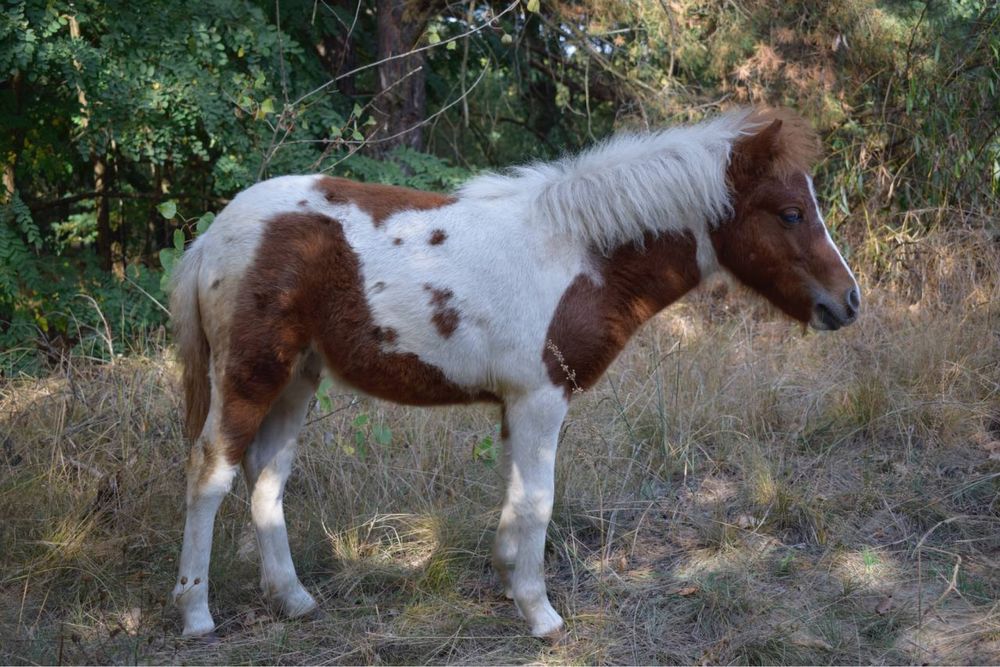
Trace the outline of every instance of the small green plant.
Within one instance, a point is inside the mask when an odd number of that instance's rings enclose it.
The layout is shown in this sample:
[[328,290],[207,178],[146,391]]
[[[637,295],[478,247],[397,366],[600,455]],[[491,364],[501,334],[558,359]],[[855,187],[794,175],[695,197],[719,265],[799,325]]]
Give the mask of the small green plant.
[[362,460],[367,459],[369,441],[373,440],[377,445],[386,446],[391,445],[393,434],[390,428],[381,423],[373,423],[368,413],[360,413],[352,420],[353,436],[353,445],[347,445],[343,448],[348,454],[355,455]]
[[[162,292],[167,293],[174,268],[184,252],[186,241],[186,237],[183,230],[179,228],[174,230],[172,240],[173,246],[161,249],[159,255],[160,263],[164,270],[161,278],[160,285]],[[215,217],[214,213],[207,212],[194,221],[194,232],[193,237],[197,237],[205,232],[213,222]],[[177,214],[176,201],[168,200],[157,205],[157,211],[167,220],[173,219]],[[182,221],[187,224],[192,221],[182,217]]]
[[877,554],[866,546],[861,552],[862,561],[868,571],[870,571],[881,563],[881,560]]
[[333,382],[331,378],[327,377],[323,377],[315,393],[315,397],[320,408],[325,413],[329,413],[333,411],[333,403],[329,393],[333,386]]
[[481,462],[488,467],[493,467],[496,463],[498,454],[495,435],[499,435],[500,426],[498,423],[494,428],[493,434],[487,435],[476,442],[473,447],[473,459]]

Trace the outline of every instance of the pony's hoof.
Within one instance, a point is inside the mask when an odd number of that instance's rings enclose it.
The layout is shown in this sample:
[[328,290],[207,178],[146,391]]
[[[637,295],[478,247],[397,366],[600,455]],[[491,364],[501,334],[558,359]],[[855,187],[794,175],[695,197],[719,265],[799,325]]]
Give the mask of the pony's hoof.
[[536,611],[536,616],[532,625],[532,635],[539,638],[548,639],[555,634],[562,632],[565,626],[562,617],[546,603],[545,608]]
[[220,643],[221,639],[220,635],[216,632],[214,627],[205,631],[196,631],[185,628],[182,634],[182,638],[193,643],[209,645],[214,645]]
[[287,618],[295,619],[305,617],[315,612],[319,607],[318,602],[301,586],[288,593],[280,596],[271,596],[271,604]]
[[298,620],[309,622],[313,622],[326,620],[330,618],[330,614],[317,605],[317,606],[301,615],[295,618]]
[[194,615],[194,618],[189,618],[185,624],[183,629],[182,636],[186,638],[198,639],[212,635],[215,635],[215,626],[214,622],[210,616]]

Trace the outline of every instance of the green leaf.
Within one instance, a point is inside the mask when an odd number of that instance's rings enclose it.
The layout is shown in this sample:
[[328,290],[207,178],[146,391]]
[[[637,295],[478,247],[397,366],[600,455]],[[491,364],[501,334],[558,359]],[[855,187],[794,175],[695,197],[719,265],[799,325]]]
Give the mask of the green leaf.
[[356,140],[357,141],[364,141],[364,136],[359,130],[355,129],[352,133],[352,139]]
[[176,251],[172,248],[164,248],[159,253],[160,262],[165,272],[169,274],[172,270],[177,258]]
[[353,421],[353,427],[358,428],[365,426],[369,421],[369,416],[365,413],[360,413]]
[[196,231],[198,235],[203,234],[209,227],[215,219],[215,214],[211,212],[207,212],[198,219],[196,226]]
[[377,425],[372,427],[372,432],[376,442],[384,446],[390,445],[392,438],[392,430],[382,425]]
[[274,98],[269,97],[262,102],[260,106],[260,112],[264,115],[274,113]]
[[447,43],[445,48],[450,51],[455,50],[457,47],[457,42],[458,41],[454,40]]
[[537,13],[540,11],[540,0],[528,0],[526,4],[528,12]]
[[173,233],[173,243],[174,247],[179,253],[183,252],[186,239],[183,231],[179,229],[175,229]]
[[176,215],[177,209],[176,202],[173,200],[168,200],[159,204],[157,207],[158,212],[166,219],[171,219]]
[[352,111],[352,115],[356,118],[360,118],[363,112],[362,108],[359,103],[355,103]]
[[495,442],[492,436],[486,436],[474,445],[473,452],[473,459],[480,460],[486,465],[491,467],[496,461],[497,455]]

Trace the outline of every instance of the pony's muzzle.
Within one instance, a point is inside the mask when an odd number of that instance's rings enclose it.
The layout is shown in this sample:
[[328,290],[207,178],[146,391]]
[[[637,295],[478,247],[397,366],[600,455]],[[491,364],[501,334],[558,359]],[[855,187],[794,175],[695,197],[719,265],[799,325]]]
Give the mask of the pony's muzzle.
[[814,300],[813,314],[809,325],[815,329],[834,331],[856,321],[860,310],[860,292],[856,285],[848,289],[845,293],[842,301],[837,300],[824,293],[817,294]]

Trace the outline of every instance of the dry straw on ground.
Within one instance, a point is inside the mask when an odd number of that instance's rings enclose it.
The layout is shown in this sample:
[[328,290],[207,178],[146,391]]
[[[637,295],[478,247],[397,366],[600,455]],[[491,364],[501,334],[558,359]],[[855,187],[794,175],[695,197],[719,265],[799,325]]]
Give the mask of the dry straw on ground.
[[549,534],[548,571],[553,601],[568,620],[568,640],[555,647],[533,639],[495,584],[487,561],[502,485],[488,437],[497,438],[497,413],[485,408],[414,410],[334,395],[330,412],[314,406],[286,501],[294,553],[304,581],[320,598],[326,617],[302,622],[274,618],[257,591],[255,548],[243,485],[237,484],[218,520],[212,574],[213,602],[222,637],[214,643],[181,640],[177,614],[167,605],[182,529],[184,459],[176,369],[167,352],[100,365],[73,363],[45,378],[8,381],[0,390],[0,662],[453,663],[996,663],[1000,657],[1000,268],[997,243],[980,233],[899,244],[865,286],[867,305],[858,325],[833,335],[813,335],[755,307],[742,295],[697,294],[645,327],[600,386],[577,399],[562,434],[555,515]]

